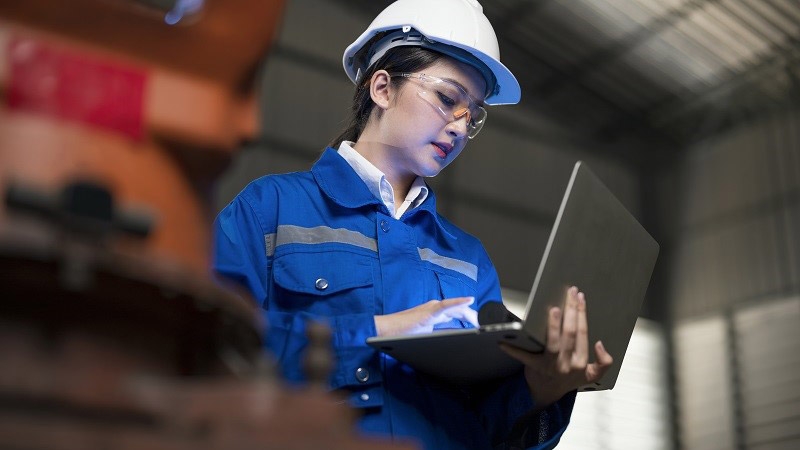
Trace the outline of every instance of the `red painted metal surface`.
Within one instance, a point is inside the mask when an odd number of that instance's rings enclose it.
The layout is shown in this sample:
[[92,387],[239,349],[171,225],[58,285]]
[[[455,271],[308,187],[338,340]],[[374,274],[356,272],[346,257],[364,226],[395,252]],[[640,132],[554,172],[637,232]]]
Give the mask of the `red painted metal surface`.
[[51,45],[44,41],[15,36],[9,42],[7,51],[9,70],[9,82],[7,90],[7,102],[10,109],[46,115],[53,118],[91,125],[99,128],[116,132],[138,141],[144,136],[143,101],[147,76],[144,70],[108,61],[99,60],[86,55]]

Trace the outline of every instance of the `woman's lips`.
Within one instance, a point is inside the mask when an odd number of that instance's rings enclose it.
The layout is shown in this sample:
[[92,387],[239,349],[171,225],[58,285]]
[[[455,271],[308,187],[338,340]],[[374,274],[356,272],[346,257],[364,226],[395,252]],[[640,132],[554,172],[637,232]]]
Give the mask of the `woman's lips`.
[[433,142],[434,146],[437,147],[437,151],[438,155],[442,158],[446,158],[452,150],[453,146],[449,144],[445,143],[441,143]]

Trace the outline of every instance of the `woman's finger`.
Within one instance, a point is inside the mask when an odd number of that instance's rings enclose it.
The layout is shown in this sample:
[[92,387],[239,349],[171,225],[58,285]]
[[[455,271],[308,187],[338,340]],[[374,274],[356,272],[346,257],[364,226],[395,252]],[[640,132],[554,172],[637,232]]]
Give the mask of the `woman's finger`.
[[549,312],[546,348],[548,353],[552,355],[558,355],[560,347],[561,321],[562,317],[562,313],[561,309],[557,307],[552,307]]
[[446,319],[442,321],[446,321],[452,319],[460,319],[471,323],[473,326],[478,327],[478,318],[477,313],[474,309],[470,308],[469,304],[460,304],[452,306],[441,311],[440,314]]
[[456,297],[442,300],[437,302],[436,306],[439,310],[443,310],[454,306],[463,305],[470,305],[475,301],[474,297]]
[[593,382],[599,380],[603,376],[613,363],[613,357],[606,350],[601,341],[598,341],[594,346],[597,362],[587,365],[586,372],[586,378],[588,382]]
[[575,344],[575,348],[572,359],[573,368],[581,369],[586,366],[588,359],[588,326],[586,302],[584,293],[579,292],[577,296],[577,327]]
[[568,291],[564,314],[564,318],[561,331],[559,355],[558,359],[559,363],[559,367],[562,372],[566,372],[571,368],[572,360],[572,356],[575,349],[578,316],[577,311],[577,296],[578,292],[577,288],[573,286]]
[[470,323],[477,328],[479,327],[477,310],[476,311],[468,306],[465,306],[463,309],[462,316],[459,318]]
[[477,312],[469,306],[474,303],[474,297],[460,297],[439,301],[436,305],[436,311],[431,315],[440,320],[436,320],[443,322],[453,319],[459,319],[464,320],[472,324],[473,326],[478,327],[478,323]]

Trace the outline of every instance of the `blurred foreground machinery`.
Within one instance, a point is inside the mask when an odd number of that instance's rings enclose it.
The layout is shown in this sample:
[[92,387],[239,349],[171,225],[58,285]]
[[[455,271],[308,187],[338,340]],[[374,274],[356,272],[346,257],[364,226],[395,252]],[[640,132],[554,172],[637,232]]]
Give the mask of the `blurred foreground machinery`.
[[[0,447],[34,449],[319,449],[402,448],[356,437],[352,431],[353,411],[319,385],[290,390],[272,376],[262,348],[260,316],[251,302],[211,281],[207,276],[211,215],[205,193],[240,143],[257,134],[255,78],[258,62],[266,55],[283,7],[277,0],[33,0],[0,2],[0,361]],[[309,374],[324,380],[329,358],[323,331],[309,354]]]
[[252,303],[189,271],[133,251],[113,250],[115,235],[147,236],[150,224],[145,214],[117,209],[108,190],[89,182],[73,182],[54,194],[14,184],[6,191],[9,219],[0,233],[0,424],[0,448],[64,450],[93,449],[191,450],[216,449],[373,449],[402,447],[355,438],[352,431],[355,417],[342,398],[326,393],[323,386],[330,369],[329,335],[322,326],[312,326],[306,368],[314,384],[304,389],[288,389],[272,377],[261,348],[260,325]]

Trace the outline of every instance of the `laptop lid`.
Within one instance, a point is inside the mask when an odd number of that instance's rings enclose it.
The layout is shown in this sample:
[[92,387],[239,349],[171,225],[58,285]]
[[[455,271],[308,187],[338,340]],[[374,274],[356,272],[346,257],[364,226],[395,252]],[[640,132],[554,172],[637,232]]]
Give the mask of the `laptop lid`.
[[586,295],[589,330],[590,362],[595,362],[593,344],[600,339],[614,359],[613,365],[595,388],[611,388],[615,383],[648,287],[659,249],[658,244],[590,169],[585,163],[578,161],[575,165],[531,289],[525,313],[524,332],[538,342],[545,344],[548,312],[552,306],[562,307],[569,286],[576,286]]

